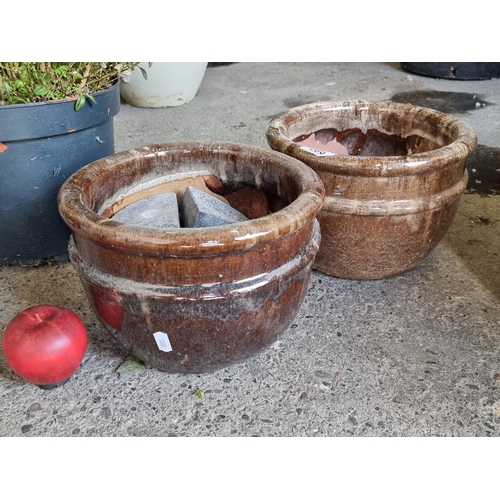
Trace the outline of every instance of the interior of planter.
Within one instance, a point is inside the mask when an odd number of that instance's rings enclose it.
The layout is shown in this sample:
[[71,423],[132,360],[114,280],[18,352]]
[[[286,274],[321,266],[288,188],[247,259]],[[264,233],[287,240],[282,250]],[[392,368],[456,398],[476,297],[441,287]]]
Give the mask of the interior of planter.
[[202,148],[196,151],[181,149],[163,149],[161,145],[141,148],[145,154],[131,158],[124,157],[121,161],[117,161],[99,170],[97,174],[89,176],[82,186],[81,200],[86,207],[104,217],[111,217],[119,210],[131,203],[152,195],[175,190],[175,186],[199,182],[213,175],[230,191],[246,186],[251,186],[263,192],[268,200],[270,213],[276,212],[293,202],[305,188],[298,172],[283,168],[278,161],[263,161],[259,156],[243,151],[218,150],[212,151]]
[[390,102],[386,108],[375,103],[373,105],[359,106],[340,106],[336,108],[318,106],[302,107],[291,111],[288,116],[282,116],[287,138],[300,145],[312,146],[320,150],[329,151],[335,142],[344,146],[346,152],[337,154],[346,154],[356,156],[403,156],[436,150],[453,142],[459,136],[458,126],[451,124],[443,118],[447,116],[430,110],[409,106],[394,106]]

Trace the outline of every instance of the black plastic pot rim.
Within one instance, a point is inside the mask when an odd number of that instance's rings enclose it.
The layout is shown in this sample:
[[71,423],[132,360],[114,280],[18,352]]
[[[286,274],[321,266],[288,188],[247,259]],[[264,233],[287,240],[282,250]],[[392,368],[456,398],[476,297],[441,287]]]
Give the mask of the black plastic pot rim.
[[54,137],[97,126],[109,120],[120,112],[120,104],[119,81],[107,89],[91,94],[96,101],[95,103],[88,99],[84,106],[79,110],[75,111],[76,98],[70,98],[59,100],[20,104],[0,105],[0,142],[5,143],[26,140],[31,140]]
[[[10,104],[0,105],[0,110],[7,107],[18,110],[33,107],[37,108],[40,107],[57,105],[62,103],[75,102],[77,99],[77,97],[62,98],[64,99],[51,100],[36,102],[14,104]],[[108,93],[117,85],[119,86],[119,80],[112,85],[108,88],[91,94],[90,95],[94,96],[98,96],[103,94]]]

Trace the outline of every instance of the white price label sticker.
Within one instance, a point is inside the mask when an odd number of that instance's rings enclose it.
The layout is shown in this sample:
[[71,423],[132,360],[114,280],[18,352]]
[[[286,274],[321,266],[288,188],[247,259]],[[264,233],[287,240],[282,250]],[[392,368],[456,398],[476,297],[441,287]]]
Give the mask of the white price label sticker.
[[300,148],[317,156],[325,156],[329,157],[330,156],[335,156],[339,154],[337,153],[319,150],[305,146],[300,146]]
[[155,332],[153,335],[160,351],[167,352],[173,351],[167,334],[163,332]]

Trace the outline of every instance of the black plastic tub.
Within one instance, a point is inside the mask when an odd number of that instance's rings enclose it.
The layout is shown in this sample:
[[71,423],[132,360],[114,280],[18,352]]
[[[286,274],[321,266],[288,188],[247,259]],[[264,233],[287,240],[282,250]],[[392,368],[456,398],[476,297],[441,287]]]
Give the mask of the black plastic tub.
[[404,70],[417,74],[437,78],[463,80],[485,80],[489,79],[500,78],[500,63],[496,62],[407,62],[401,63]]

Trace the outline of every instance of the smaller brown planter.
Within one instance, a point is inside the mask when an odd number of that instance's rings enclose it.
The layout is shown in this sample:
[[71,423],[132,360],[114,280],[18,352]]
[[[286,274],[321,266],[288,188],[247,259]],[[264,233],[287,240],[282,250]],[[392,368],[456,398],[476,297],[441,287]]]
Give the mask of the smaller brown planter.
[[[181,142],[148,146],[111,156],[88,165],[70,177],[59,191],[59,211],[73,233],[69,248],[70,258],[80,277],[91,305],[105,328],[136,357],[159,369],[171,372],[202,372],[209,371],[246,359],[271,343],[289,327],[303,300],[320,240],[319,224],[316,219],[324,198],[324,188],[317,175],[302,163],[285,155],[257,147],[223,143]],[[264,192],[277,211],[261,218],[223,226],[194,229],[155,229],[120,223],[104,216],[114,207],[151,190],[176,179],[194,178],[212,174],[229,186],[250,185]]]
[[[294,108],[272,120],[267,129],[267,141],[273,149],[287,154],[304,162],[317,172],[325,187],[326,198],[318,218],[321,227],[322,241],[314,267],[322,272],[339,277],[353,279],[377,279],[391,277],[415,267],[434,249],[449,228],[458,206],[460,196],[467,184],[466,159],[476,146],[477,138],[472,129],[462,121],[437,111],[416,106],[386,102],[346,101],[342,102],[322,102]],[[298,142],[313,134],[324,142],[333,137],[348,149],[349,154],[328,156],[302,149]]]

